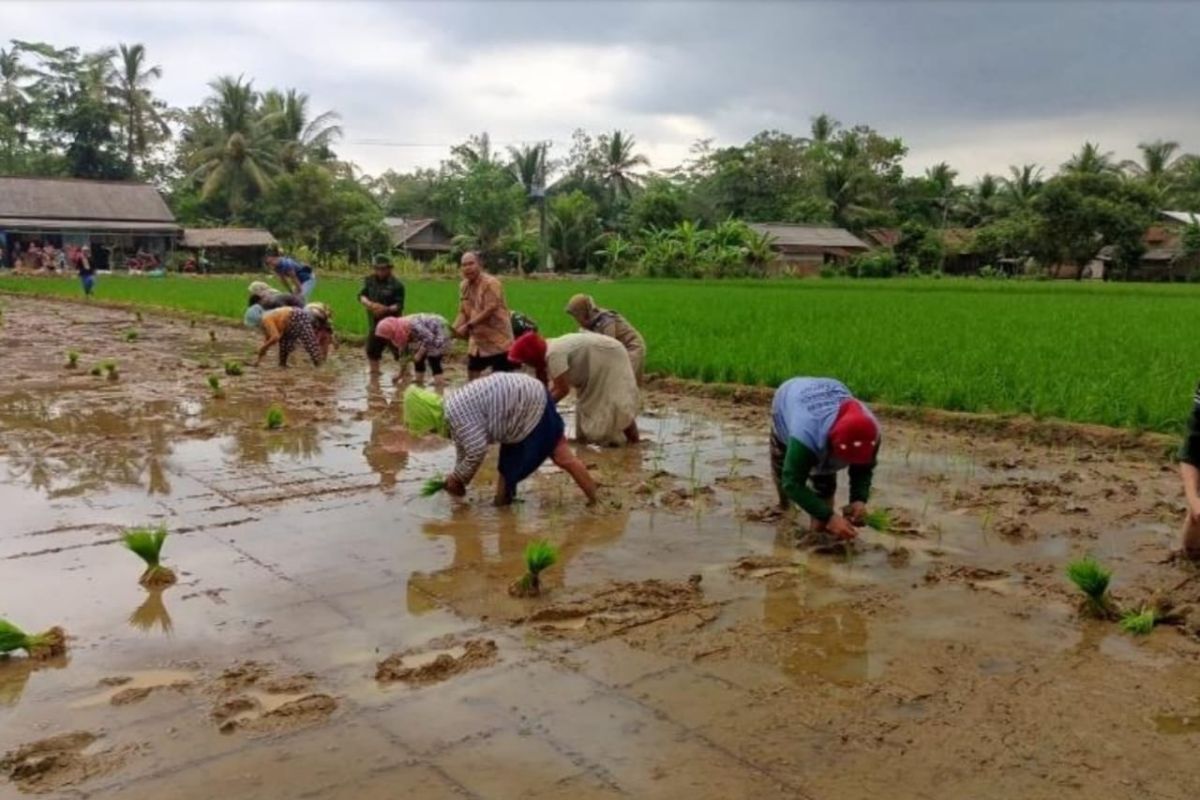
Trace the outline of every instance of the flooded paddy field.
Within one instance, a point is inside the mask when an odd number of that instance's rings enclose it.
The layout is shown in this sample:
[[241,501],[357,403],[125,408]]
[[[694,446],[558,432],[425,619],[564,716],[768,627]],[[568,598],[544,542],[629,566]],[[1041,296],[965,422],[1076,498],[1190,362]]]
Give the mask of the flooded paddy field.
[[[266,366],[225,377],[222,362],[247,356],[255,337],[244,330],[66,303],[20,299],[6,303],[0,354],[0,615],[32,631],[62,625],[69,636],[67,654],[48,660],[0,659],[0,797],[123,798],[857,798],[1196,797],[1200,792],[1200,610],[1200,572],[1166,561],[1183,510],[1174,469],[1157,455],[1066,443],[1058,448],[888,419],[873,505],[890,508],[897,525],[888,535],[865,530],[855,548],[803,546],[801,515],[776,515],[767,459],[767,407],[648,391],[640,448],[580,451],[605,488],[601,507],[588,510],[567,477],[547,466],[523,487],[523,503],[503,511],[488,506],[494,472],[486,466],[465,503],[419,496],[421,483],[453,463],[453,446],[407,438],[391,381],[370,382],[358,350],[345,348],[324,368]],[[1085,553],[1114,569],[1114,595],[1129,606],[1166,595],[1180,618],[1141,639],[1079,616],[1064,566]],[[180,578],[172,588],[149,591],[137,584],[143,565],[118,542],[123,528],[160,522],[170,529],[163,560]],[[537,600],[509,597],[527,543],[543,537],[562,552]],[[273,402],[285,409],[285,426],[269,432],[263,420]],[[117,361],[117,380],[89,373],[102,360]],[[80,352],[76,369],[64,366],[69,348]],[[221,398],[206,382],[220,374]]]

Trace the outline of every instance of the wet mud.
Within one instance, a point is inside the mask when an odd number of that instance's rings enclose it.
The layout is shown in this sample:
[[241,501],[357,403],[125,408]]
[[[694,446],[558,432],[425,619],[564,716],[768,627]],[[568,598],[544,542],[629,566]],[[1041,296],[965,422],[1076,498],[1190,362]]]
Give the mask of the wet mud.
[[[383,798],[825,798],[1191,798],[1200,794],[1195,758],[1200,734],[1200,569],[1169,558],[1185,508],[1161,442],[1128,433],[889,410],[872,507],[889,509],[889,531],[862,530],[853,546],[811,540],[804,514],[778,508],[767,459],[768,412],[762,390],[701,391],[673,382],[647,392],[638,448],[577,448],[603,488],[603,503],[587,510],[569,478],[549,466],[537,471],[511,510],[490,507],[495,460],[487,462],[465,502],[420,496],[421,484],[453,463],[451,445],[406,436],[390,375],[369,381],[359,351],[344,346],[325,368],[263,366],[224,376],[225,360],[249,361],[255,337],[242,330],[69,303],[3,298],[0,404],[0,615],[31,631],[60,625],[71,633],[68,649],[43,661],[0,657],[0,797],[179,798],[240,797]],[[1065,565],[1087,554],[1113,570],[1112,593],[1119,605],[1170,611],[1149,636],[1133,637],[1112,623],[1081,618]],[[140,567],[118,541],[127,526],[167,525],[166,557],[179,578],[174,587],[139,587]],[[528,542],[550,540],[561,554],[538,597],[510,597]],[[264,415],[276,403],[286,410],[286,428],[267,431]],[[118,363],[118,380],[89,374],[103,360]],[[215,398],[206,378],[220,372],[223,395]],[[66,349],[80,351],[77,369],[64,367]]]

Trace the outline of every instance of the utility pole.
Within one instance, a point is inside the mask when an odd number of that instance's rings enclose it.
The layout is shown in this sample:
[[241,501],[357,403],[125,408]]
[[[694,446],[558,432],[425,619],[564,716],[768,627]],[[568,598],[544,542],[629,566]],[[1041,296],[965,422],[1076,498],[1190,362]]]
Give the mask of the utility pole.
[[550,142],[541,142],[536,184],[532,194],[538,203],[539,213],[539,272],[550,272],[546,202],[546,158]]

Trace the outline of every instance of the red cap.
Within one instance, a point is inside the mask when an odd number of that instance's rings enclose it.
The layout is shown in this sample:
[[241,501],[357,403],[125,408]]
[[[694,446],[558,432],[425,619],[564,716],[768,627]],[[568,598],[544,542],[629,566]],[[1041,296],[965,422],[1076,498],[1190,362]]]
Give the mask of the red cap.
[[863,406],[856,400],[851,399],[843,402],[839,408],[838,416],[829,434],[831,454],[837,460],[847,464],[858,465],[870,464],[874,460],[880,434],[877,422],[868,414]]

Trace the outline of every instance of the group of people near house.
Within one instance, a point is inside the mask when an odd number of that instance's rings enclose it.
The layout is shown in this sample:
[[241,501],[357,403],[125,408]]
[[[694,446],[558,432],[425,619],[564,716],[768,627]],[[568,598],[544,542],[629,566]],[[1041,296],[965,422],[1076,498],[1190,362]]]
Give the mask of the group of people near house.
[[[571,297],[564,310],[579,326],[578,332],[545,339],[531,319],[508,308],[501,282],[485,270],[481,254],[470,251],[462,256],[458,310],[453,322],[432,312],[405,314],[405,286],[393,275],[390,258],[378,256],[357,297],[368,319],[366,354],[372,377],[381,375],[383,354],[411,357],[417,380],[403,394],[404,423],[413,435],[441,435],[454,441],[458,459],[444,486],[451,495],[463,496],[492,444],[500,445],[495,502],[502,505],[512,502],[519,484],[549,460],[567,472],[591,503],[597,499],[596,483],[569,444],[558,404],[574,391],[576,441],[615,446],[639,443],[638,418],[647,344],[636,328],[618,312],[598,306],[592,297],[581,294]],[[782,508],[796,503],[812,517],[814,528],[851,539],[864,521],[881,440],[879,420],[841,382],[826,378],[795,378],[778,387],[772,408],[770,453],[772,471]],[[280,292],[261,282],[251,283],[246,323],[264,332],[259,358],[277,344],[281,366],[299,342],[316,365],[325,359],[332,336],[332,314],[325,304],[310,301],[315,279],[310,270],[280,257],[269,262],[290,291]],[[445,394],[444,362],[457,338],[466,342],[467,384]],[[836,474],[843,469],[849,471],[850,503],[839,511],[835,508]],[[407,379],[407,363],[402,365],[393,382]],[[433,376],[434,390],[424,388],[427,374]]]

